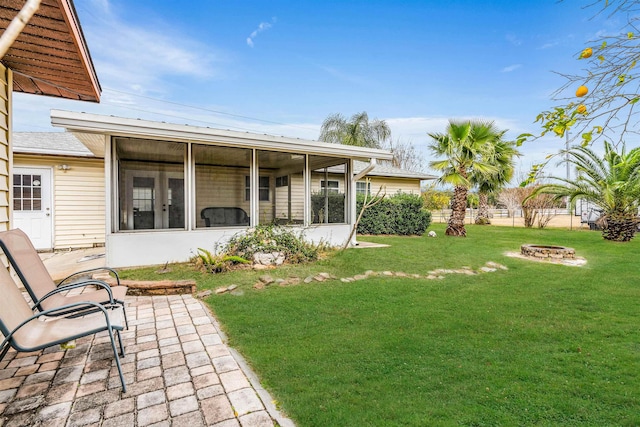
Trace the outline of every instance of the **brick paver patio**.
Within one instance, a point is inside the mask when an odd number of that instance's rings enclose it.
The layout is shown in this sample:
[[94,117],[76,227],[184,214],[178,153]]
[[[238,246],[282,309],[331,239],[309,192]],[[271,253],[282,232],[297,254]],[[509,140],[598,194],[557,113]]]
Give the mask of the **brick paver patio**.
[[129,426],[179,426],[256,427],[293,424],[274,408],[270,398],[241,360],[224,342],[215,322],[201,302],[190,295],[127,297],[129,329],[123,332],[126,354],[121,360],[128,392],[123,394],[107,333],[77,340],[75,349],[62,350],[58,346],[32,353],[18,353],[11,350],[0,363],[0,426],[100,426],[104,427]]

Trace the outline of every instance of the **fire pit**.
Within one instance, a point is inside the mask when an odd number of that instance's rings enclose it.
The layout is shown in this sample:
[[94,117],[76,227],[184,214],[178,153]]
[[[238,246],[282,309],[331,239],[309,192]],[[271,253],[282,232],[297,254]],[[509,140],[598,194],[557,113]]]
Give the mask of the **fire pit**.
[[575,259],[575,250],[572,248],[560,246],[543,245],[527,244],[521,245],[521,254],[525,256],[543,259]]

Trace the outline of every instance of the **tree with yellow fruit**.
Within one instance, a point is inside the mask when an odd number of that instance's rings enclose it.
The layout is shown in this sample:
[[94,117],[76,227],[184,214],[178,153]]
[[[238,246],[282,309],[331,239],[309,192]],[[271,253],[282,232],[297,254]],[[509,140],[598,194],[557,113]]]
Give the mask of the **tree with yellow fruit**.
[[564,138],[569,130],[573,140],[587,146],[600,139],[611,141],[617,148],[629,133],[640,133],[640,113],[638,109],[640,98],[640,67],[635,67],[640,59],[640,30],[637,30],[637,17],[640,12],[640,0],[596,0],[588,3],[585,7],[594,9],[594,15],[604,15],[609,19],[623,20],[628,24],[618,33],[604,36],[589,43],[575,54],[577,68],[582,65],[582,69],[574,74],[559,74],[565,78],[565,82],[552,96],[559,104],[555,107],[538,115],[536,121],[541,123],[542,131],[540,135],[524,134],[517,138],[518,146],[528,140],[535,139],[550,133]]

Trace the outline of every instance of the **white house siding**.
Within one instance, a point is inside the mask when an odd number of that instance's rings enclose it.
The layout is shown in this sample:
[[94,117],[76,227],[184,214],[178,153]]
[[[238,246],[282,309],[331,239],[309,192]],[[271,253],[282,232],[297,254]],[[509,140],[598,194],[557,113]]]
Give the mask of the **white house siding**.
[[[281,220],[289,220],[297,222],[302,222],[304,218],[304,184],[303,175],[300,173],[288,175],[289,180],[289,186],[285,186],[275,188],[276,201],[276,207],[275,218]],[[289,218],[289,187],[291,187],[291,198],[290,202],[291,208],[291,218]]]
[[[105,200],[104,163],[102,159],[87,159],[14,154],[14,165],[18,167],[38,166],[53,167],[53,184],[54,245],[54,249],[79,248],[105,245]],[[64,163],[71,168],[65,172],[56,167]]]
[[420,180],[414,179],[407,179],[374,176],[370,177],[371,185],[371,193],[375,194],[381,186],[385,186],[387,195],[390,196],[394,195],[399,192],[420,195],[421,192],[420,187]]
[[0,63],[0,230],[8,230],[10,227],[10,195],[9,190],[10,186],[11,152],[10,137],[11,139],[11,107],[12,85],[12,75],[10,70]]
[[[370,188],[371,193],[375,194],[381,186],[385,186],[387,195],[391,196],[399,192],[420,195],[420,180],[416,179],[407,179],[376,176],[369,176],[369,178],[371,183]],[[325,175],[321,173],[314,173],[312,176],[311,189],[312,193],[317,193],[321,191],[321,181],[325,179]],[[345,190],[344,179],[344,175],[328,174],[328,181],[339,181],[339,186],[338,191],[343,194]],[[364,179],[360,181],[364,182]]]

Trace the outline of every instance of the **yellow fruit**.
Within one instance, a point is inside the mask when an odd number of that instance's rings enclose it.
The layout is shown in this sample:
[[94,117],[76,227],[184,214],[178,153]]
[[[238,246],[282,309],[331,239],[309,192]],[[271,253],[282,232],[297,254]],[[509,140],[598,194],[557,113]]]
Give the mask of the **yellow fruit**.
[[576,110],[579,113],[585,115],[587,113],[587,109],[585,105],[582,104],[578,106]]
[[578,97],[582,97],[586,95],[588,93],[588,89],[586,86],[582,85],[580,86],[579,86],[576,92],[576,96]]
[[593,48],[585,48],[582,52],[580,56],[581,59],[585,59],[591,57],[593,52],[592,49]]

